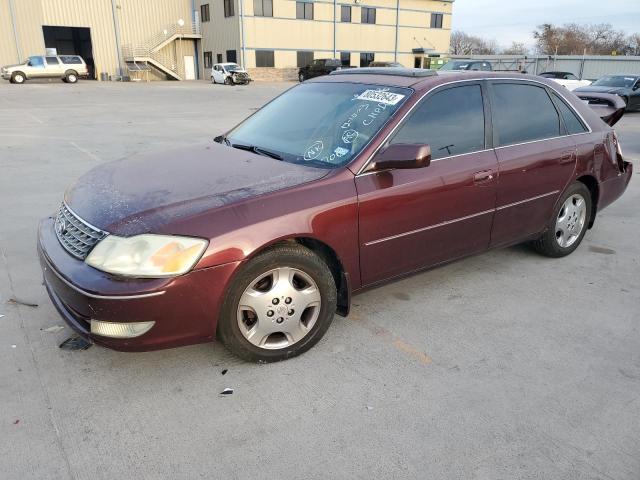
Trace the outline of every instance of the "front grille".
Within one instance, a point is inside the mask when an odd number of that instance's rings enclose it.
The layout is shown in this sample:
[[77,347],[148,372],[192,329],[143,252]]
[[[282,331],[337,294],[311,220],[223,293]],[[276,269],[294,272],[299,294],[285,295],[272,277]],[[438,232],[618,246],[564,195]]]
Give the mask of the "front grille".
[[92,226],[81,219],[67,207],[64,201],[59,209],[55,222],[54,228],[57,236],[61,244],[70,254],[79,259],[84,260],[96,244],[105,237],[107,233]]

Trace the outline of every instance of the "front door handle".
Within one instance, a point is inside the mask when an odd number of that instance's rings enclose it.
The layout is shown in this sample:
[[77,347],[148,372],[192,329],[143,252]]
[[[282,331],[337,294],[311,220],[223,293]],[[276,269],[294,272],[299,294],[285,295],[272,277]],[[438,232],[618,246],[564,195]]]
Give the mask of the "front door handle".
[[494,177],[494,172],[491,170],[486,170],[479,172],[475,173],[473,177],[475,185],[476,184],[484,184],[488,183],[492,181]]

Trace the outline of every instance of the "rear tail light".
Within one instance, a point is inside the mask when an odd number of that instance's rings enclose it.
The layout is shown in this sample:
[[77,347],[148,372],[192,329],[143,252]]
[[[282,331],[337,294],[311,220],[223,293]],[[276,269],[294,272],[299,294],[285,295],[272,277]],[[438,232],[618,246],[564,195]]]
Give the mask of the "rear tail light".
[[612,142],[615,148],[615,157],[618,167],[621,172],[625,170],[625,168],[621,146],[616,134],[614,130],[612,133]]

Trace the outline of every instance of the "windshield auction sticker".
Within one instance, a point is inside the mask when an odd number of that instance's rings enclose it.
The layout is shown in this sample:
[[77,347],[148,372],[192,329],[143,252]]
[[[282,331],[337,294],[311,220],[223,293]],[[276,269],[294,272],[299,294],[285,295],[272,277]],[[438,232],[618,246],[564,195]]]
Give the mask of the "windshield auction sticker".
[[395,105],[399,103],[405,96],[405,95],[395,93],[383,90],[378,90],[370,89],[365,91],[355,98],[359,100],[363,100],[381,103],[387,105]]

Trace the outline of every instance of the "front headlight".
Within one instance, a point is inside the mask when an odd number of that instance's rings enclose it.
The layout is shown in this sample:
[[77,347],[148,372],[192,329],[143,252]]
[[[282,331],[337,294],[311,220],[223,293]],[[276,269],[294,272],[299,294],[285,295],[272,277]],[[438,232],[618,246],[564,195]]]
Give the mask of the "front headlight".
[[161,235],[145,234],[127,238],[110,235],[106,237],[95,246],[85,261],[89,265],[101,271],[125,276],[154,278],[175,276],[183,274],[191,270],[204,252],[208,244],[206,240],[195,238]]

